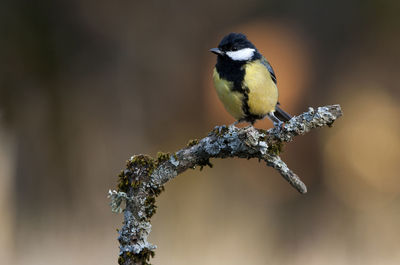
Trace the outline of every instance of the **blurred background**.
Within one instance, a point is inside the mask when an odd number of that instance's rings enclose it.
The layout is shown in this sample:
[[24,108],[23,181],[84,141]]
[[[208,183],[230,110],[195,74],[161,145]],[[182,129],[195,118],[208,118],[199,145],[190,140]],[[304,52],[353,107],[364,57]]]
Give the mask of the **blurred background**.
[[[151,242],[159,246],[152,263],[166,265],[195,264],[400,264],[400,127],[399,86],[400,34],[399,1],[316,1],[216,0],[190,1],[179,0],[157,1],[2,0],[0,13],[0,264],[116,264],[118,255],[117,228],[121,226],[123,216],[111,213],[106,192],[116,187],[117,175],[131,155],[142,153],[154,156],[157,151],[173,152],[183,147],[190,139],[203,137],[215,126],[234,122],[220,104],[211,82],[212,68],[217,58],[207,50],[216,46],[224,35],[230,32],[244,32],[271,62],[277,75],[282,107],[295,116],[311,107],[340,103],[345,114],[332,127],[315,130],[285,146],[282,158],[308,185],[309,193],[301,196],[283,180],[277,172],[256,161],[235,159],[213,160],[214,168],[187,172],[166,185],[166,191],[157,199],[158,211],[153,218]],[[272,124],[267,120],[256,123],[256,127],[267,128]]]

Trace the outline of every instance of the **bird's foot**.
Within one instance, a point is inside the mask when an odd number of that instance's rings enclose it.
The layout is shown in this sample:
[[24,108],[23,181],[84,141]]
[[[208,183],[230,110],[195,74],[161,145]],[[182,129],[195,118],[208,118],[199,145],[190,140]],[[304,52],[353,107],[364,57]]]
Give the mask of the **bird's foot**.
[[282,129],[284,124],[285,123],[279,120],[279,122],[273,122],[274,127],[277,128]]
[[280,130],[284,127],[283,126],[284,122],[283,122],[274,115],[274,112],[271,112],[267,114],[268,118],[272,121],[275,129]]

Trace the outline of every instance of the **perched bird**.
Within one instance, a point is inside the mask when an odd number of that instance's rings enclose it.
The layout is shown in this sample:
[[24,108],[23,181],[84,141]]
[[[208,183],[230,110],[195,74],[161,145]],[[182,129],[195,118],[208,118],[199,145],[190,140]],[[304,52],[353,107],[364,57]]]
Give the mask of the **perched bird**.
[[282,123],[290,120],[291,116],[285,112],[279,107],[278,96],[277,80],[273,69],[267,60],[261,55],[253,44],[248,40],[244,34],[238,33],[230,33],[222,39],[218,47],[209,50],[217,55],[217,61],[213,73],[213,79],[216,90],[219,97],[227,111],[237,120],[235,123],[244,121],[253,124],[256,120],[263,119],[266,115],[271,119],[275,127],[280,127]]

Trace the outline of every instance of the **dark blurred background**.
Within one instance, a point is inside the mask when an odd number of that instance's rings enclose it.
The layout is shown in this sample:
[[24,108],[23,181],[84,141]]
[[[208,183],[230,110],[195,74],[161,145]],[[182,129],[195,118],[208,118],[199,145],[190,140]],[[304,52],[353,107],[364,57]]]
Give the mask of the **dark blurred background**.
[[[271,62],[277,75],[282,107],[295,116],[313,106],[341,103],[345,115],[330,128],[315,130],[285,146],[283,159],[308,184],[309,194],[300,196],[274,170],[254,161],[231,159],[213,161],[214,168],[187,172],[166,185],[166,191],[158,199],[158,212],[153,218],[152,242],[159,246],[153,264],[400,264],[400,162],[400,127],[399,86],[400,34],[399,1],[317,1],[260,1],[208,1],[120,1],[2,0],[0,11],[0,264],[116,264],[118,255],[117,228],[121,226],[123,215],[112,214],[108,205],[107,191],[115,187],[118,173],[131,155],[141,153],[155,155],[158,150],[173,152],[184,146],[190,139],[203,137],[215,126],[234,122],[220,104],[211,82],[211,74],[216,57],[207,50],[216,46],[222,37],[229,32],[244,32]],[[257,127],[268,128],[272,124],[267,120],[256,123]]]

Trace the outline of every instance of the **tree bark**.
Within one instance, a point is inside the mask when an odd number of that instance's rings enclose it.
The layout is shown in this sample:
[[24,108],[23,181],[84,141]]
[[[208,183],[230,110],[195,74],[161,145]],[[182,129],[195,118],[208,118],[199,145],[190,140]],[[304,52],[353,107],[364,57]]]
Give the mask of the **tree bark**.
[[[188,146],[173,154],[163,153],[158,153],[157,158],[154,159],[146,155],[135,155],[128,160],[126,169],[120,172],[117,190],[109,191],[112,210],[116,212],[124,212],[124,222],[119,234],[120,251],[118,263],[122,265],[149,265],[150,258],[154,256],[154,251],[156,247],[147,241],[151,228],[150,219],[156,210],[155,199],[163,190],[164,184],[186,170],[198,166],[212,166],[209,158],[221,158],[236,157],[249,159],[254,158],[265,161],[267,165],[275,169],[298,191],[304,195],[307,191],[306,186],[300,179],[281,159],[279,155],[284,143],[292,141],[295,136],[303,135],[312,129],[328,125],[330,127],[336,119],[343,114],[339,105],[318,107],[315,111],[312,107],[306,112],[293,118],[280,128],[274,128],[267,130],[257,129],[252,126],[241,128],[233,126],[217,126],[203,139],[190,141]],[[125,209],[121,208],[124,201]]]

